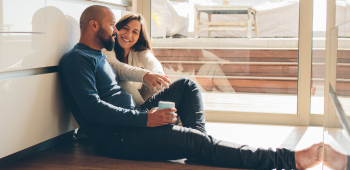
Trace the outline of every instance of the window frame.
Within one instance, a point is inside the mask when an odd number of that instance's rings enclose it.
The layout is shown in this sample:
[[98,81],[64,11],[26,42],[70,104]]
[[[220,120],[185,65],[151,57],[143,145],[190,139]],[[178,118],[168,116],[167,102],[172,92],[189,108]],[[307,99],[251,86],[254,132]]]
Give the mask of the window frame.
[[[298,82],[297,105],[297,114],[285,114],[263,113],[232,112],[224,111],[205,111],[207,121],[224,122],[249,123],[269,124],[290,125],[313,126],[323,126],[325,117],[331,117],[330,121],[332,126],[337,127],[341,127],[337,119],[334,108],[329,108],[329,102],[330,103],[328,91],[329,78],[329,66],[326,64],[325,85],[324,115],[310,113],[311,101],[311,86],[312,48],[313,10],[313,0],[303,0],[299,2],[299,26],[298,71]],[[334,27],[335,21],[335,0],[327,0],[327,29],[326,36],[326,62],[329,63],[329,54],[330,42],[329,37],[330,33],[330,29]],[[151,6],[151,0],[133,0],[133,12],[138,12],[145,16],[146,21],[150,23],[151,17],[150,18]],[[148,24],[150,30],[151,30],[150,26],[151,24]]]

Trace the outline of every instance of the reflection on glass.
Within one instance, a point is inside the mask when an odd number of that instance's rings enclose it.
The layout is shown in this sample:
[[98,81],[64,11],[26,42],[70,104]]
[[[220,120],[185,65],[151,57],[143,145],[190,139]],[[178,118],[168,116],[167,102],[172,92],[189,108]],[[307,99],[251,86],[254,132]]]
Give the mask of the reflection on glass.
[[[73,17],[66,15],[58,8],[51,6],[46,6],[35,11],[31,19],[31,33],[5,33],[1,34],[2,38],[1,45],[3,48],[0,52],[1,56],[0,61],[4,59],[4,62],[0,63],[0,72],[32,68],[43,67],[50,65],[57,65],[60,57],[77,43],[79,38],[79,26],[77,21]],[[7,12],[6,19],[10,18]],[[43,20],[45,17],[51,19]],[[16,56],[14,57],[7,57],[9,56]],[[57,61],[50,61],[55,60]]]
[[336,93],[346,115],[350,117],[350,44],[347,42],[350,42],[350,27],[349,23],[345,23],[338,27],[337,31],[338,33],[336,59],[336,82],[335,87]]
[[350,115],[350,44],[348,43],[350,40],[350,26],[347,22],[349,21],[350,11],[350,0],[336,0],[336,25],[341,25],[337,29],[338,33],[337,46],[338,50],[337,51],[337,55],[336,64],[337,62],[336,71],[336,85],[335,89],[338,96],[340,102],[346,114]]
[[[36,11],[40,9],[41,8],[45,7],[45,0],[34,0],[30,1],[24,0],[1,0],[2,5],[3,9],[2,10],[1,8],[3,17],[0,18],[0,21],[2,21],[4,25],[4,31],[13,32],[31,32],[32,30],[32,17]],[[42,17],[39,19],[41,24],[41,28],[39,28],[39,32],[44,32],[45,30],[45,17]]]
[[349,21],[350,11],[349,12],[350,6],[350,1],[348,0],[336,0],[336,12],[335,25],[337,26]]
[[[330,64],[329,62],[330,70],[329,74],[330,84],[330,94],[332,102],[328,108],[329,115],[325,116],[324,139],[325,146],[324,149],[324,161],[325,169],[339,169],[343,170],[350,169],[350,148],[350,99],[350,74],[349,70],[350,66],[350,44],[345,42],[350,41],[350,22],[348,22],[331,29],[331,37]],[[331,121],[334,117],[332,108],[335,108],[337,119],[341,124],[343,128],[332,128],[334,123]]]
[[[341,170],[347,170],[350,168],[349,164],[350,156],[345,153],[334,148],[330,145],[329,144],[325,144],[324,147],[324,161],[323,165],[326,166],[324,169],[328,169]],[[340,150],[342,150],[341,148]]]
[[10,94],[12,90],[11,85],[12,80],[2,80],[4,81],[0,81],[0,101],[4,99],[5,99],[6,96]]
[[[168,1],[158,0],[152,0],[151,33],[154,54],[163,65],[165,74],[169,75],[172,80],[182,77],[189,77],[200,85],[206,110],[234,111],[239,112],[272,113],[297,114],[298,51],[299,5],[299,0],[257,0],[249,1],[250,5],[244,1],[230,0],[228,5],[224,5],[222,0],[172,0]],[[248,15],[249,8],[257,10],[256,17],[252,13]],[[199,5],[202,12],[197,11]],[[204,10],[207,6],[212,10]]]
[[[179,75],[190,77],[196,81],[204,91],[211,92],[235,92],[231,85],[224,73],[225,69],[224,64],[229,62],[229,61],[221,58],[211,52],[207,50],[194,50],[199,54],[194,57],[186,56],[180,57],[178,61],[182,61],[184,62],[179,62],[175,64],[171,60],[174,58],[170,57],[170,61],[165,61],[165,59],[160,60],[164,63],[164,68],[166,73],[170,75],[177,75],[177,72],[181,71],[182,73]],[[181,50],[184,52],[191,52],[191,50]],[[196,59],[191,61],[190,59]]]
[[[324,114],[324,90],[325,62],[325,40],[326,34],[325,36],[326,24],[326,12],[325,14],[327,2],[326,0],[314,0],[313,29],[313,45],[312,68],[312,81],[311,104],[311,114]],[[350,0],[336,0],[336,25],[339,25],[347,21],[350,15]],[[340,62],[337,69],[339,73],[343,71],[347,71],[346,69],[348,66],[343,65],[349,62],[343,57],[347,51],[339,51],[343,56],[338,58],[339,62]],[[339,86],[343,86],[347,84],[339,84]],[[343,44],[345,40],[340,40]]]

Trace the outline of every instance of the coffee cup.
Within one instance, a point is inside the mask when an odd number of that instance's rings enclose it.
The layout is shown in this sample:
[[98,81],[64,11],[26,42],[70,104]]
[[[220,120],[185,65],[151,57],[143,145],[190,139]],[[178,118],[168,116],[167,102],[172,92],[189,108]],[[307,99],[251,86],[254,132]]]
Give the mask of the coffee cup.
[[[174,102],[164,101],[159,101],[158,106],[159,111],[161,109],[171,108],[175,108],[175,103]],[[174,112],[169,112],[171,113],[166,113],[169,114],[174,114]]]

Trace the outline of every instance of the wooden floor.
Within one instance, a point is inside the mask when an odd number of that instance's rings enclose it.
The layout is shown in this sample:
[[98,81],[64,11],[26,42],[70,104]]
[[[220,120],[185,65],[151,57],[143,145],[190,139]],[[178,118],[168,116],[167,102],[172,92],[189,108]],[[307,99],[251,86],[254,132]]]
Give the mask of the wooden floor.
[[130,169],[131,170],[137,169],[148,170],[164,170],[162,169],[177,170],[200,169],[204,170],[213,169],[223,170],[228,168],[220,168],[200,165],[185,163],[185,159],[178,160],[172,161],[161,161],[157,162],[145,161],[137,161],[116,159],[103,156],[95,152],[93,148],[87,140],[72,140],[52,148],[39,153],[20,161],[3,168],[3,170],[65,170],[69,169],[76,170],[84,170],[89,169],[100,170],[121,169],[126,170]]
[[[224,168],[201,165],[195,162],[186,162],[186,159],[167,161],[158,161],[154,162],[150,161],[135,161],[110,158],[95,153],[91,145],[86,140],[72,140],[49,149],[17,162],[3,168],[3,170],[37,170],[48,169],[52,170],[71,169],[77,170],[84,169],[94,169],[98,170],[107,169],[129,169],[156,170],[160,169],[193,170],[197,169],[204,170],[214,169],[221,170],[231,169],[229,168]],[[230,141],[243,144],[247,144],[253,147],[271,148],[282,147],[297,150],[305,148],[314,143],[321,142],[323,139],[323,127],[285,126],[267,125],[245,124],[221,123],[212,123],[207,123],[207,128],[208,134],[212,135],[218,139]],[[322,169],[322,164],[312,169]]]

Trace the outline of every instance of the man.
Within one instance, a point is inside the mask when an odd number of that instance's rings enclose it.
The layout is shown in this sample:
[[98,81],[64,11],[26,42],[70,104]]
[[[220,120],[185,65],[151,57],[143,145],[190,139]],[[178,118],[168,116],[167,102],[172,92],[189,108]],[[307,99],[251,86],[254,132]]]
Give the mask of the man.
[[[115,37],[118,32],[114,26],[116,21],[110,9],[102,6],[90,6],[82,14],[80,19],[81,35],[80,42],[71,50],[64,55],[60,63],[60,75],[64,97],[79,125],[83,128],[90,141],[100,151],[113,157],[129,159],[169,159],[192,158],[216,165],[239,168],[248,168],[271,169],[275,168],[296,169],[304,169],[318,164],[322,159],[322,144],[316,144],[305,150],[294,152],[286,149],[268,150],[251,148],[247,146],[218,140],[206,134],[204,119],[204,110],[201,95],[197,85],[189,79],[179,79],[172,83],[164,76],[126,65],[121,62],[119,70],[115,73],[101,52],[102,47],[112,51]],[[156,91],[157,87],[162,91],[149,98],[141,107],[135,107],[132,99],[118,83],[117,79],[145,82]],[[170,101],[175,102],[175,108],[157,110],[158,101]],[[184,127],[174,125],[178,113]],[[166,114],[177,110],[177,114]],[[167,88],[162,89],[161,84]]]

